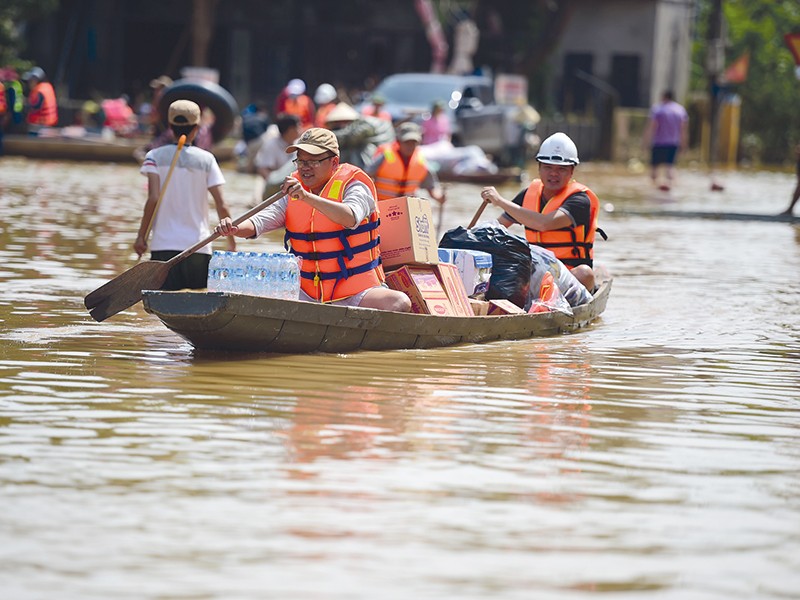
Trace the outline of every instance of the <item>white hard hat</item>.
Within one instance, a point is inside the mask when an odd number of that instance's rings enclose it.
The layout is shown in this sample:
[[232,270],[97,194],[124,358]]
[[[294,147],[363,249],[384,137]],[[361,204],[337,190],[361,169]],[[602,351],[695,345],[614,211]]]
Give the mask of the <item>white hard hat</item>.
[[45,77],[45,73],[42,68],[36,66],[24,74],[22,79],[26,81],[31,78],[35,78],[40,81],[43,81]]
[[306,85],[304,81],[300,79],[291,79],[286,86],[286,90],[289,95],[297,96],[305,93]]
[[337,92],[334,86],[328,83],[322,83],[316,90],[314,97],[314,102],[319,105],[328,103],[334,101],[337,97]]
[[546,164],[572,166],[580,164],[577,148],[575,144],[565,133],[557,132],[545,139],[540,146],[536,158],[538,162]]

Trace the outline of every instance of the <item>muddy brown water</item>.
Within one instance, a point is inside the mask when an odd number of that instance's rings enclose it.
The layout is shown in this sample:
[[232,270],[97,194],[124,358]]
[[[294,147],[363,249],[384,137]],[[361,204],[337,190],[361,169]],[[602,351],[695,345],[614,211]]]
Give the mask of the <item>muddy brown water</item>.
[[[662,219],[624,215],[624,208],[778,213],[785,207],[794,183],[791,173],[721,172],[725,191],[711,194],[707,174],[684,165],[672,193],[653,192],[644,173],[608,165],[582,165],[577,176],[597,191],[606,207],[600,222],[610,237],[595,253],[616,278],[607,311],[595,325],[574,335],[433,350],[320,355],[200,355],[138,306],[103,323],[93,322],[82,305],[82,296],[135,263],[131,248],[145,196],[145,180],[134,165],[81,164],[4,158],[0,162],[0,582],[3,598],[289,598],[293,599],[522,598],[786,599],[800,595],[800,229],[784,223]],[[442,218],[443,229],[467,223],[480,202],[478,186],[453,185]],[[250,207],[254,179],[226,168],[225,194],[236,215]],[[240,243],[240,249],[279,250],[280,235]],[[501,187],[510,198],[520,187]]]

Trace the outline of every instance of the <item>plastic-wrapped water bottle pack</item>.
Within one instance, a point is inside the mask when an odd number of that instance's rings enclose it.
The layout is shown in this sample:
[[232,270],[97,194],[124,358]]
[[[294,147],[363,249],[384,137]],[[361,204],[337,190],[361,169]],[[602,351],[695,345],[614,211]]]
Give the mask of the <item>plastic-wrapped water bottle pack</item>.
[[209,291],[230,292],[265,297],[295,300],[299,298],[300,282],[300,259],[291,253],[267,253],[214,251],[210,260],[207,286]]

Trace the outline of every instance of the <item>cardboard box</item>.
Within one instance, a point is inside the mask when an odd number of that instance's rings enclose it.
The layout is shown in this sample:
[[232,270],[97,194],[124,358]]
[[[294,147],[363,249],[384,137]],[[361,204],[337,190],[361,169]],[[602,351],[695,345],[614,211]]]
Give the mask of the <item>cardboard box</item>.
[[505,299],[494,299],[488,301],[488,315],[500,315],[525,313],[526,311],[510,301]]
[[452,249],[438,248],[438,257],[440,262],[451,263],[457,267],[468,296],[484,293],[488,290],[489,279],[491,274],[492,262],[492,255],[486,252],[466,249]]
[[409,196],[378,201],[378,207],[380,218],[380,247],[383,264],[386,268],[409,264],[434,265],[438,263],[437,243],[430,202],[426,199]]
[[482,300],[478,300],[470,298],[469,300],[474,316],[484,316],[488,315],[489,302]]
[[434,267],[411,266],[407,265],[386,274],[386,283],[392,289],[404,292],[410,298],[412,306],[412,312],[419,314],[428,314],[444,316],[455,316],[455,311],[433,268]]
[[445,291],[454,309],[456,315],[470,317],[474,316],[469,300],[459,273],[457,267],[453,264],[445,263],[441,263],[434,268],[441,284]]

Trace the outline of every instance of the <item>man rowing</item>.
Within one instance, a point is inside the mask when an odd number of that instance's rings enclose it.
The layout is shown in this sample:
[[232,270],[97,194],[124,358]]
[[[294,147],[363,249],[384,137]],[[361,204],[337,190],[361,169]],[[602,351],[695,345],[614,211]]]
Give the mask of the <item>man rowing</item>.
[[410,312],[411,304],[406,294],[387,288],[380,258],[378,227],[379,223],[375,187],[368,175],[356,166],[340,162],[338,140],[332,131],[322,128],[310,128],[294,144],[286,147],[286,153],[298,152],[294,162],[298,170],[286,177],[281,187],[284,197],[258,214],[234,227],[229,217],[221,220],[215,231],[221,235],[251,238],[282,227],[286,229],[285,240],[291,245],[291,252],[302,259],[300,300],[405,312]]
[[498,218],[501,224],[508,227],[515,223],[523,225],[528,242],[551,250],[570,270],[575,277],[590,291],[595,290],[595,278],[593,268],[593,248],[599,210],[599,201],[596,195],[586,186],[573,180],[574,169],[579,163],[577,147],[566,134],[559,132],[552,135],[542,142],[537,157],[540,178],[535,180],[511,201],[502,197],[493,186],[482,189],[482,199],[506,211]]

